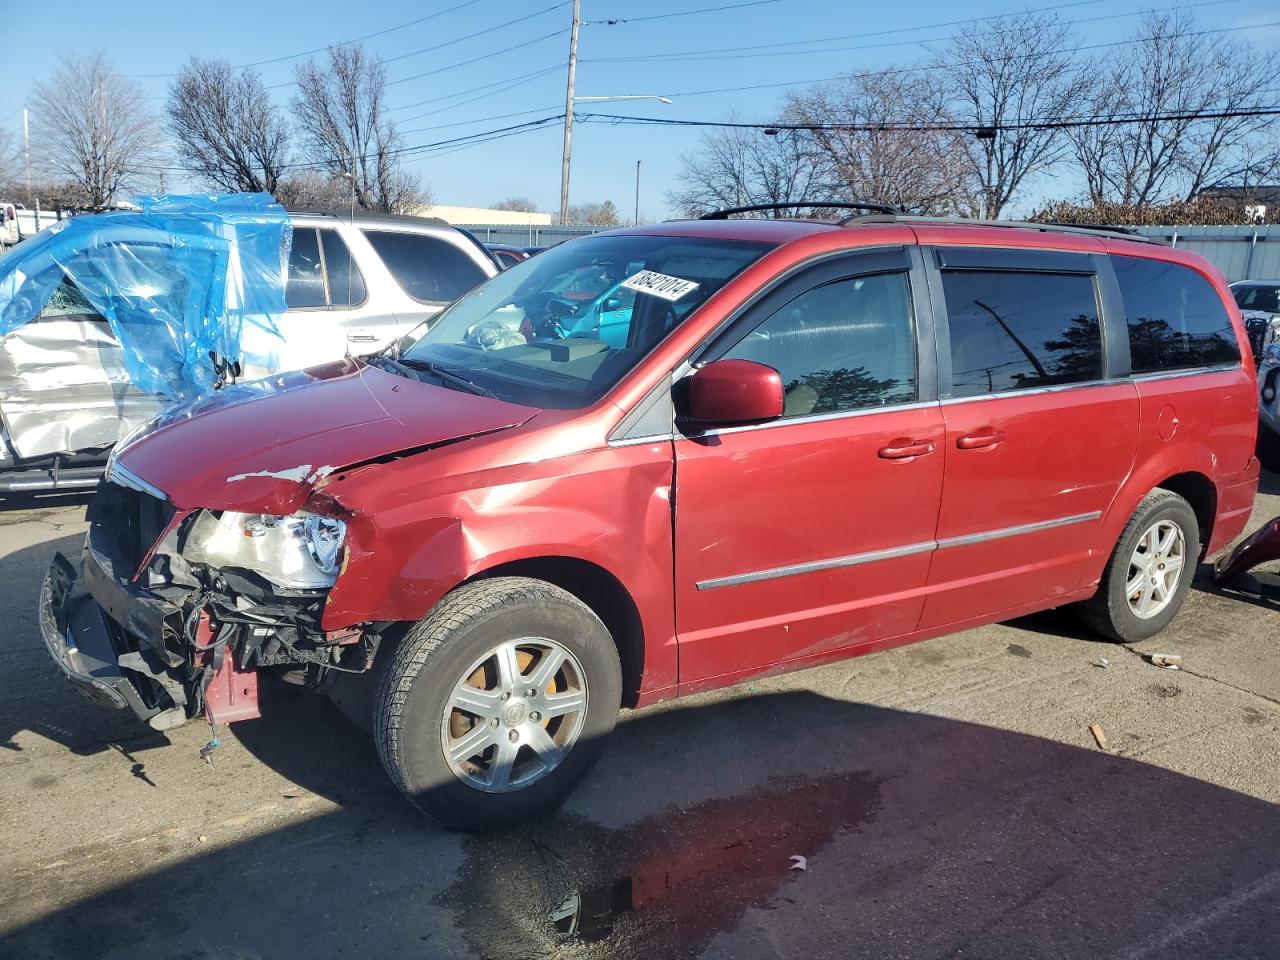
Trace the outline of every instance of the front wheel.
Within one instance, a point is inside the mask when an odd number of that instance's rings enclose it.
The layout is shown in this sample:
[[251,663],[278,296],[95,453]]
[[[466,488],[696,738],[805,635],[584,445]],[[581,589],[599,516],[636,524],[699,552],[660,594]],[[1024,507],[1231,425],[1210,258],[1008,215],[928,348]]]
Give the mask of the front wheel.
[[589,770],[616,721],[621,695],[621,671],[616,648],[605,626],[586,605],[567,592],[542,581],[511,577],[477,581],[453,591],[407,634],[380,680],[374,711],[374,730],[381,759],[390,777],[415,806],[447,826],[463,829],[486,829],[532,816],[558,804]]
[[1158,634],[1176,615],[1189,591],[1200,552],[1199,520],[1186,500],[1171,491],[1156,488],[1144,498],[1126,526],[1103,573],[1097,594],[1084,604],[1085,618],[1093,628],[1110,639],[1125,643],[1137,642]]

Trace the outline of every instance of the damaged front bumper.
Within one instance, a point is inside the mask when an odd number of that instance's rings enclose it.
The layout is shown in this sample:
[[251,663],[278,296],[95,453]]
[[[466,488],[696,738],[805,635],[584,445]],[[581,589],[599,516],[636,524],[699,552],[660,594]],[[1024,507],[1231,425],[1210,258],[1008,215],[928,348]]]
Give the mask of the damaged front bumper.
[[58,669],[83,694],[96,703],[118,709],[130,709],[140,719],[161,730],[186,721],[187,696],[177,672],[143,647],[142,638],[163,636],[166,621],[180,620],[180,610],[157,598],[145,597],[114,578],[109,562],[86,542],[79,575],[69,559],[56,553],[44,580],[39,597],[38,621],[45,646]]
[[40,593],[38,617],[44,642],[58,669],[90,700],[119,709],[127,708],[158,731],[203,715],[216,724],[257,717],[258,670],[268,670],[300,684],[318,687],[331,682],[336,672],[362,672],[370,668],[379,642],[379,624],[359,624],[342,630],[324,631],[318,621],[328,590],[280,588],[250,570],[210,566],[190,541],[202,532],[206,511],[177,511],[164,497],[145,492],[145,484],[123,487],[119,470],[104,481],[88,510],[90,525],[79,565],[58,554],[51,563]]

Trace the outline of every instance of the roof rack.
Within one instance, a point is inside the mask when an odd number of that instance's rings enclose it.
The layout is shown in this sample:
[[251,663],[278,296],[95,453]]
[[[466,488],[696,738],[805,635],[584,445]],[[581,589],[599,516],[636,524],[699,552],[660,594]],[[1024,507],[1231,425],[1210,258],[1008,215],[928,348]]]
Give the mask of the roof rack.
[[1044,222],[994,220],[958,217],[943,217],[902,214],[888,215],[878,212],[873,214],[852,216],[840,221],[841,226],[869,225],[887,223],[910,223],[968,225],[1016,229],[1030,229],[1042,232],[1092,236],[1117,237],[1133,241],[1158,245],[1169,245],[1163,239],[1138,233],[1131,228],[1093,224],[1074,224],[1050,221]]
[[825,209],[843,209],[864,211],[876,214],[893,216],[903,213],[899,209],[887,204],[864,202],[826,201],[799,202],[757,204],[720,209],[703,215],[698,219],[705,220],[724,220],[735,214],[775,210],[787,210],[798,207]]

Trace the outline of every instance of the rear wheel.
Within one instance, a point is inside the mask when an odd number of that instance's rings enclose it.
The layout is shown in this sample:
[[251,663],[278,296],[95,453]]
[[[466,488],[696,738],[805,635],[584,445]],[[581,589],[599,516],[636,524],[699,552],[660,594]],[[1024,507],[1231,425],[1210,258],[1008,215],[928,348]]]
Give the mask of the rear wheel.
[[419,809],[450,827],[481,830],[528,817],[558,804],[586,774],[615,723],[621,696],[621,672],[616,649],[606,628],[590,609],[569,593],[544,582],[523,578],[497,578],[468,584],[450,594],[404,638],[380,680],[373,721],[380,757],[392,780]]
[[1104,571],[1097,594],[1084,604],[1085,618],[1093,628],[1110,639],[1127,643],[1146,639],[1160,632],[1176,615],[1189,591],[1200,552],[1199,522],[1187,501],[1171,491],[1158,488],[1146,496],[1130,519]]

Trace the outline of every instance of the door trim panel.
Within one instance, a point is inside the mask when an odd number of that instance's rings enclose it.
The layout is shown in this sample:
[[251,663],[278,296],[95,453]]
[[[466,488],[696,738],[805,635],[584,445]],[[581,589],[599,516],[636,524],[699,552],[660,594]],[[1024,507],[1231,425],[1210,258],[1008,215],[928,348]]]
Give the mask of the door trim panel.
[[749,572],[700,581],[695,584],[697,591],[703,591],[744,584],[866,564],[949,548],[958,547],[1039,532],[1065,526],[1095,521],[1101,518],[1102,511],[1089,512],[936,540],[925,541],[874,551]]

